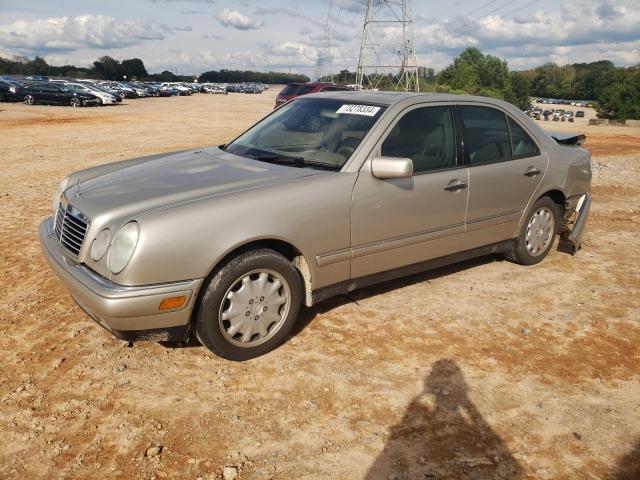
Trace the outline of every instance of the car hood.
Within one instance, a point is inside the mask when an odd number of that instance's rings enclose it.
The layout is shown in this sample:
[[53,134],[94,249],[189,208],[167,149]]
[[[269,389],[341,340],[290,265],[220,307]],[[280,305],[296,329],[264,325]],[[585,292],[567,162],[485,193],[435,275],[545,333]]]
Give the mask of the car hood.
[[152,157],[139,163],[130,164],[85,180],[71,178],[71,186],[66,189],[65,196],[72,205],[93,220],[102,215],[131,217],[174,206],[187,202],[296,180],[307,176],[327,173],[305,168],[297,168],[265,163],[231,154],[217,148],[208,148]]

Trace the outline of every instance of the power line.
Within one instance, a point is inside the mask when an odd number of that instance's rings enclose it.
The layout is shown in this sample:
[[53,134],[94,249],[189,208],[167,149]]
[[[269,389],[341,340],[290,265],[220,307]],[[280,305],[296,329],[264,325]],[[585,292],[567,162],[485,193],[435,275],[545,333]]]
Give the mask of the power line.
[[[518,0],[510,0],[505,3],[496,8],[497,9],[492,10],[476,20],[476,22],[485,18],[492,14],[497,12],[503,8],[513,3]],[[452,31],[447,31],[448,34],[452,35],[473,24],[475,20],[471,19],[471,21],[457,28]]]
[[490,5],[495,3],[500,0],[492,0],[461,17],[457,18],[453,21],[451,25],[453,25],[456,23],[458,23],[468,17],[481,10],[482,10]]

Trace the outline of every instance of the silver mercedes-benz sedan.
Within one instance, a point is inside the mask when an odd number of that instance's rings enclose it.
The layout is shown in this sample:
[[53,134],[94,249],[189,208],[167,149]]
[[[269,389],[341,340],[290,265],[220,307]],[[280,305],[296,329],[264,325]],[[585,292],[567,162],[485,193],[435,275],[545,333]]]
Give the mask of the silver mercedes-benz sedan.
[[193,332],[205,347],[230,360],[244,360],[266,353],[286,340],[303,305],[310,306],[328,297],[375,283],[482,255],[499,252],[518,264],[529,265],[540,262],[550,251],[559,232],[577,252],[590,206],[591,155],[581,147],[584,135],[548,135],[513,105],[494,99],[470,96],[369,92],[329,92],[302,97],[283,105],[227,145],[126,160],[80,171],[63,180],[53,200],[53,216],[41,222],[40,237],[45,256],[81,308],[98,323],[122,339],[184,340]]

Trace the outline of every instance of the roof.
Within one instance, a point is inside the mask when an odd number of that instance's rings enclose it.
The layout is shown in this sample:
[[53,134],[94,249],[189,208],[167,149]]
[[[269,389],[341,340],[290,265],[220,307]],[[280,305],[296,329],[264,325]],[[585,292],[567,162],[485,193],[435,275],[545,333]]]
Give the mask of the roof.
[[498,104],[503,106],[507,105],[511,108],[515,108],[513,106],[495,98],[467,95],[460,95],[440,93],[393,92],[389,91],[370,91],[363,90],[359,91],[341,91],[321,92],[309,95],[306,97],[317,97],[332,98],[344,101],[354,101],[389,106],[394,105],[404,100],[414,99],[423,101],[442,102],[480,101],[493,104]]

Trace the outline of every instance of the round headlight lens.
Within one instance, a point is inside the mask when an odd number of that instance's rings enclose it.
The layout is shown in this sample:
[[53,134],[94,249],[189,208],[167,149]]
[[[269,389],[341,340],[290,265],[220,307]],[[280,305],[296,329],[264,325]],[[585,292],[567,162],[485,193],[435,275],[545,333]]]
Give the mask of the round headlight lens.
[[139,236],[139,227],[137,222],[130,222],[119,230],[113,239],[108,258],[108,266],[110,271],[114,274],[118,274],[127,266],[135,250]]
[[95,261],[99,261],[103,257],[107,250],[111,238],[111,234],[109,229],[103,229],[94,240],[92,245],[91,252],[91,258]]
[[69,181],[69,177],[65,177],[60,183],[53,197],[52,202],[53,210],[54,214],[54,216],[56,212],[59,204],[61,195],[62,195],[66,188]]

